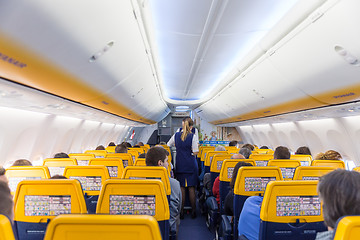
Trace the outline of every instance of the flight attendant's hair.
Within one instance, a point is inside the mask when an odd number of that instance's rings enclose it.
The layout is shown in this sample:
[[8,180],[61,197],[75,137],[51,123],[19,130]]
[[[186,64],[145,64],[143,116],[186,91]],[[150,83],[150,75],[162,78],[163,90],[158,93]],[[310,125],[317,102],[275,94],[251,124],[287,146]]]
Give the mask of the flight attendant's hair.
[[191,129],[190,126],[193,126],[193,122],[191,118],[187,117],[183,119],[184,125],[183,131],[181,136],[181,140],[184,141],[185,141],[185,140],[187,136],[187,135],[191,133]]

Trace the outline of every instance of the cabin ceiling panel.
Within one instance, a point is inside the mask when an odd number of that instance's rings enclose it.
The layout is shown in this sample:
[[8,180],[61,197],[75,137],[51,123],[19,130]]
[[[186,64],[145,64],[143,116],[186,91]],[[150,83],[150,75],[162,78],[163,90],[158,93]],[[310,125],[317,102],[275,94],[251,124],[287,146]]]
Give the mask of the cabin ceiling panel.
[[[300,32],[292,39],[276,50],[270,59],[275,67],[285,76],[291,79],[293,85],[300,89],[305,93],[319,100],[328,104],[332,104],[352,101],[360,99],[360,86],[359,82],[360,74],[360,48],[358,42],[360,34],[360,30],[357,23],[360,22],[360,17],[357,10],[360,9],[360,1],[344,0],[339,2],[327,11],[316,22],[312,23]],[[344,48],[348,55],[350,61],[354,61],[353,65],[346,61],[335,49],[336,45]]]
[[[68,76],[73,80],[97,91],[93,94],[82,94],[82,88],[76,90],[80,94],[74,94],[67,90],[69,80],[64,81],[51,75],[45,75],[50,72],[32,62],[27,62],[29,70],[42,74],[44,79],[40,80],[26,73],[20,76],[8,75],[0,68],[0,76],[79,102],[86,103],[95,102],[95,100],[110,92],[120,84],[130,78],[135,72],[140,71],[144,68],[142,78],[136,79],[135,83],[139,86],[145,85],[155,87],[157,83],[150,69],[150,64],[138,23],[134,15],[132,1],[119,1],[115,0],[99,1],[92,0],[64,1],[52,1],[40,0],[28,1],[22,0],[3,3],[0,9],[0,30],[3,41],[6,37],[8,41],[22,47],[25,51],[18,51],[18,58],[24,57],[24,52],[28,52],[28,59],[40,60],[47,63],[47,67],[52,67]],[[118,105],[133,106],[139,103],[138,98],[130,98],[125,102],[118,101]],[[161,95],[148,92],[154,101],[162,101]],[[122,92],[132,95],[128,90],[134,91],[123,84]],[[51,79],[54,90],[50,90],[45,86],[50,84],[47,79]],[[98,57],[96,61],[89,62],[90,57],[94,55]],[[0,52],[7,54],[8,48],[0,48]],[[106,45],[113,41],[112,47]],[[96,108],[102,105],[97,103]]]

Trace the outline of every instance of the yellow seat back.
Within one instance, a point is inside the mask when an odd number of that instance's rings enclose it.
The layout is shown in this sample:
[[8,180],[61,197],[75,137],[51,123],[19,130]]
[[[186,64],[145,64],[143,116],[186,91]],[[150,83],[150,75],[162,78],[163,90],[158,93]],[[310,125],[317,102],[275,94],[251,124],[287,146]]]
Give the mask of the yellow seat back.
[[50,176],[59,175],[63,175],[66,166],[78,165],[77,162],[77,160],[73,158],[48,158],[43,160],[43,166],[47,166],[49,170],[50,174]]
[[13,231],[12,226],[9,220],[6,216],[0,214],[0,239],[9,240],[15,240],[14,234]]
[[135,150],[129,150],[128,148],[128,154],[129,152],[132,156],[133,160],[133,162],[135,162],[139,155],[139,152]]
[[301,162],[301,166],[309,166],[311,165],[312,157],[311,155],[305,155],[297,154],[295,155],[291,155],[290,160],[300,160]]
[[9,185],[11,192],[12,195],[14,195],[17,187],[18,183],[24,180],[46,179],[50,178],[50,174],[48,168],[44,166],[15,166],[7,169],[5,174],[9,181]]
[[360,233],[360,216],[346,216],[341,219],[338,223],[336,227],[335,232],[334,240],[345,240],[343,239],[350,240],[355,240],[359,239]]
[[318,181],[275,181],[269,183],[266,188],[261,208],[260,217],[262,221],[281,223],[294,223],[298,221],[307,223],[324,221],[323,219],[320,200],[317,193],[317,185]]
[[[149,215],[154,216],[157,221],[164,221],[169,219],[170,215],[168,202],[164,186],[162,180],[153,179],[149,180],[123,179],[118,180],[110,179],[105,182],[101,191],[97,205],[96,213],[116,215],[120,214],[141,215]],[[142,201],[144,203],[136,208],[129,207],[138,201]]]
[[104,158],[107,153],[107,151],[105,150],[87,150],[86,149],[85,154],[94,154],[95,156],[95,158]]
[[255,161],[262,160],[269,160],[273,159],[273,154],[251,154],[249,157],[249,159],[254,159]]
[[294,175],[293,180],[317,180],[322,176],[336,169],[337,168],[331,167],[327,167],[309,166],[299,166],[295,171]]
[[238,172],[235,182],[234,190],[234,194],[238,195],[247,196],[254,196],[263,194],[268,183],[268,182],[278,180],[283,180],[281,171],[279,167],[241,167]]
[[300,160],[294,160],[282,159],[278,159],[276,160],[271,160],[269,161],[267,166],[276,166],[280,168],[282,173],[283,179],[286,180],[292,180],[296,169],[297,167],[301,166],[301,164]]
[[204,166],[206,166],[210,167],[212,160],[214,156],[214,155],[218,154],[216,155],[224,154],[228,155],[229,154],[225,151],[210,151],[208,152],[207,152],[204,164]]
[[121,159],[117,158],[93,158],[95,159],[90,159],[89,164],[89,166],[96,165],[105,166],[108,170],[110,178],[121,178],[122,174],[124,170],[123,163]]
[[144,158],[138,158],[135,163],[134,165],[137,166],[146,166],[146,159]]
[[236,146],[226,146],[225,148],[228,153],[231,154],[235,154],[239,153],[240,148],[239,150]]
[[109,146],[104,149],[109,153],[115,153],[115,150],[116,146]]
[[[15,221],[36,223],[45,222],[49,219],[51,219],[60,214],[81,213],[87,213],[87,210],[82,190],[79,181],[66,179],[45,179],[41,180],[26,180],[19,183],[18,188],[15,195],[14,202],[15,215],[14,219]],[[31,208],[31,206],[41,206],[41,208]]]
[[127,215],[81,215],[73,214],[71,215],[61,215],[55,218],[49,223],[44,240],[81,240],[104,239],[120,239],[143,240],[155,240],[162,239],[157,221],[153,217],[144,215],[135,216]]
[[311,166],[321,166],[325,167],[325,166],[329,167],[333,167],[338,168],[345,169],[345,163],[341,160],[314,160],[311,162]]
[[69,154],[70,159],[71,158],[75,158],[76,159],[79,166],[84,166],[88,165],[89,160],[96,157],[95,156],[94,154],[86,153],[71,153],[73,154]]
[[170,195],[171,193],[171,189],[169,177],[167,169],[163,167],[159,167],[141,166],[130,166],[125,168],[122,177],[122,179],[140,179],[138,178],[146,179],[153,179],[153,178],[157,179],[161,179],[164,185],[166,191],[166,195]]
[[220,181],[229,182],[231,181],[233,172],[235,166],[238,162],[242,161],[250,163],[254,166],[255,166],[255,161],[250,159],[226,159],[222,164],[222,166],[220,172],[219,179]]
[[360,167],[356,167],[351,170],[356,171],[360,172]]
[[105,156],[105,158],[120,158],[122,159],[124,168],[128,166],[133,166],[134,160],[133,156],[129,153],[110,153]]
[[224,160],[227,159],[231,159],[232,154],[215,154],[212,160],[210,168],[210,172],[220,173],[221,168]]
[[204,162],[206,157],[207,153],[211,151],[215,151],[215,147],[213,146],[207,146],[205,147],[202,148],[201,156],[199,153],[200,159],[200,160]]
[[70,179],[77,179],[81,184],[83,191],[89,195],[99,195],[101,188],[102,184],[108,179],[110,178],[109,173],[106,167],[104,166],[67,166],[64,172],[64,176]]
[[138,153],[138,155],[137,156],[141,154],[145,153],[144,149],[140,147],[134,147],[132,148],[128,148],[128,152],[129,150],[133,151],[137,151]]

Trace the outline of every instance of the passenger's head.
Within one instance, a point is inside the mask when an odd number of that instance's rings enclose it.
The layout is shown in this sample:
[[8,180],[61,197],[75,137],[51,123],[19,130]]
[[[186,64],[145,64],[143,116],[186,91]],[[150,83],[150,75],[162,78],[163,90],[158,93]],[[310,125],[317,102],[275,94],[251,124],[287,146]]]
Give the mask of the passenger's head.
[[238,142],[239,141],[233,140],[229,142],[229,146],[237,146]]
[[146,157],[145,153],[143,153],[139,155],[138,158],[146,158]]
[[127,148],[131,148],[133,146],[128,142],[123,142],[123,143]]
[[113,142],[111,142],[107,145],[110,146],[115,146],[117,145]]
[[274,152],[274,159],[290,159],[290,155],[291,155],[289,150],[288,148],[283,146],[280,146],[276,148]]
[[128,150],[125,144],[118,144],[115,149],[115,153],[128,153]]
[[8,184],[4,182],[0,182],[0,214],[7,216],[12,222],[14,218],[14,212],[13,210],[14,206],[13,198],[10,191]]
[[241,147],[244,148],[249,148],[252,152],[254,150],[254,146],[250,144],[245,144]]
[[142,142],[138,142],[137,145],[140,146],[144,146],[144,143]]
[[315,160],[341,160],[342,158],[341,154],[336,151],[332,150],[329,150],[324,153],[320,153],[316,155]]
[[12,166],[32,166],[32,164],[29,160],[23,159],[19,159],[15,161]]
[[0,167],[0,182],[4,182],[8,184],[8,180],[5,174],[6,172],[6,170],[2,167]]
[[49,179],[68,179],[68,178],[62,175],[57,175],[59,174],[53,176]]
[[215,151],[226,151],[226,148],[224,146],[220,145],[218,145],[217,147],[216,145]]
[[249,158],[252,153],[250,149],[246,147],[244,147],[239,150],[239,154],[243,155],[245,158],[245,159],[249,159]]
[[233,154],[231,157],[231,159],[245,159],[245,157],[241,154],[237,153],[239,154]]
[[105,147],[102,145],[98,145],[100,146],[97,146],[95,150],[105,150]]
[[168,168],[168,156],[169,154],[164,148],[160,147],[151,147],[146,154],[146,165],[149,166],[162,166],[166,168]]
[[304,146],[301,146],[303,147],[299,147],[296,151],[295,154],[300,155],[311,155],[310,149],[308,147]]
[[268,146],[261,146],[260,149],[269,149]]
[[61,153],[56,153],[54,156],[54,158],[69,158],[68,154],[67,154],[63,152],[59,152]]
[[235,166],[233,170],[232,179],[231,177],[230,185],[231,189],[235,189],[234,188],[235,183],[239,168],[241,167],[248,166],[252,166],[252,164],[250,163],[245,162],[241,161],[239,162],[235,165]]
[[337,221],[340,217],[348,215],[360,215],[360,173],[355,171],[350,171],[338,169],[327,174],[320,178],[318,185],[318,192],[321,200],[323,204],[323,215],[325,223],[328,227],[334,228]]
[[185,141],[186,137],[187,139],[188,134],[192,133],[191,132],[191,128],[193,125],[193,120],[190,118],[189,117],[185,117],[182,121],[182,129],[183,127],[181,138],[182,141]]

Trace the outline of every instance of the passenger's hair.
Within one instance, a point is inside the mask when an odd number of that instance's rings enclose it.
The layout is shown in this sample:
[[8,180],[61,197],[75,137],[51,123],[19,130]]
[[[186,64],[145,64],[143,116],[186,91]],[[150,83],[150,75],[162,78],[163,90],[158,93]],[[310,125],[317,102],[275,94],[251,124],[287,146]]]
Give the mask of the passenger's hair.
[[133,146],[128,142],[123,142],[122,144],[128,148],[131,148]]
[[19,159],[15,161],[12,166],[32,166],[32,164],[29,160],[23,159]]
[[324,153],[320,153],[316,155],[315,160],[341,160],[342,158],[341,154],[336,151],[332,150],[329,150]]
[[229,146],[237,146],[238,141],[234,140],[233,140],[229,142]]
[[6,216],[12,221],[13,221],[13,204],[14,204],[10,189],[7,183],[3,182],[0,182],[0,214],[2,214]]
[[286,147],[282,146],[278,146],[275,150],[274,153],[274,159],[290,159],[290,154],[291,156],[289,149]]
[[238,154],[232,154],[231,159],[245,159],[245,158],[242,154],[236,153]]
[[162,141],[158,143],[160,144],[158,145],[166,145],[166,142]]
[[125,144],[118,144],[115,149],[115,153],[128,153],[127,146],[126,148]]
[[139,155],[138,158],[146,158],[146,157],[145,153],[143,153]]
[[49,179],[68,179],[68,178],[62,175],[57,175],[59,174],[53,176]]
[[246,163],[248,162],[239,161],[241,162],[238,162],[235,166],[233,170],[232,179],[231,177],[230,185],[231,189],[235,189],[234,188],[235,183],[239,168],[245,166],[254,166],[250,163]]
[[226,151],[226,148],[224,146],[220,145],[218,145],[217,147],[216,145],[215,151]]
[[355,171],[350,171],[338,169],[327,174],[320,178],[318,185],[318,190],[320,198],[323,204],[323,215],[325,223],[328,227],[334,228],[337,221],[340,217],[348,215],[360,215],[360,173]]
[[191,132],[191,126],[193,126],[193,120],[191,118],[187,117],[186,116],[183,120],[184,126],[183,131],[181,136],[181,140],[184,141]]
[[164,148],[160,147],[153,147],[149,149],[146,155],[146,165],[149,166],[158,166],[158,162],[159,160],[163,162],[164,162],[168,154],[168,153]]
[[244,147],[239,150],[239,154],[243,155],[245,158],[245,159],[249,159],[249,158],[251,154],[252,153],[250,149],[246,147]]
[[0,176],[5,175],[6,171],[1,165],[0,170]]
[[263,146],[261,147],[259,148],[261,149],[269,149],[268,146]]
[[138,142],[137,145],[140,146],[144,146],[144,143],[142,142]]
[[244,148],[249,148],[252,152],[254,150],[254,146],[250,144],[245,144],[241,147]]
[[95,150],[105,150],[105,147],[102,145],[98,145],[100,146],[97,146]]
[[311,152],[309,148],[305,146],[301,146],[303,147],[299,147],[296,151],[295,154],[300,155],[311,155]]
[[63,152],[59,153],[56,153],[54,156],[54,158],[69,158],[68,154],[67,154]]
[[111,142],[107,145],[110,146],[115,146],[117,145],[113,142]]

